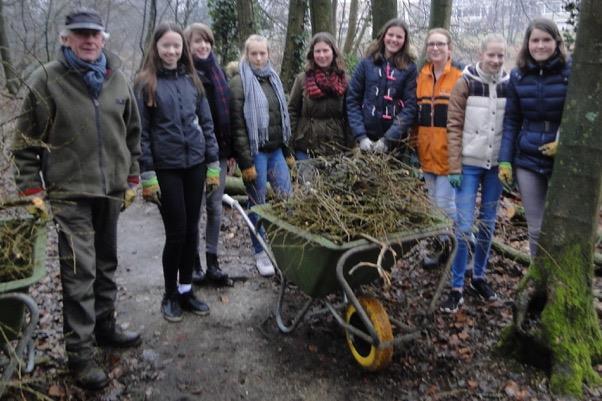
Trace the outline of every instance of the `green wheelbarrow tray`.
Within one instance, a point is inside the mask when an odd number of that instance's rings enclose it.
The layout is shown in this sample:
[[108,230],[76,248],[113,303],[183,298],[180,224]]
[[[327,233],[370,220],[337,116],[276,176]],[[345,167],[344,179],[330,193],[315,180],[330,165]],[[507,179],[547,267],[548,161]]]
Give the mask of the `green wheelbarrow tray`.
[[[312,298],[320,298],[340,290],[341,285],[336,275],[336,265],[343,253],[352,249],[358,249],[346,259],[343,271],[345,279],[352,288],[372,282],[379,277],[376,269],[365,267],[357,268],[353,274],[349,274],[350,269],[361,262],[376,262],[381,248],[377,245],[365,239],[356,240],[338,245],[323,236],[313,234],[292,225],[274,215],[269,205],[262,205],[251,208],[260,217],[259,224],[265,228],[270,246],[279,268],[287,280],[295,284],[299,289]],[[449,235],[451,224],[446,221],[440,223],[424,229],[391,234],[382,241],[394,249],[398,257],[401,257],[420,240],[443,234]],[[388,251],[382,262],[382,267],[388,270],[393,266],[394,259]],[[365,249],[359,249],[370,244],[376,245]]]
[[[290,333],[299,325],[313,303],[319,300],[326,308],[314,314],[331,313],[337,322],[349,333],[376,347],[388,347],[410,341],[419,336],[420,328],[409,328],[398,321],[393,323],[405,330],[407,334],[396,336],[389,344],[381,342],[375,328],[366,311],[354,293],[354,288],[375,281],[379,276],[376,269],[368,267],[353,268],[360,262],[376,262],[381,249],[381,244],[362,239],[338,245],[325,238],[289,224],[273,214],[269,205],[261,205],[251,208],[259,217],[258,225],[265,228],[273,256],[281,280],[280,291],[275,312],[276,323],[281,332]],[[428,308],[429,315],[433,312],[443,287],[456,251],[456,242],[451,221],[445,220],[424,229],[391,234],[384,242],[396,252],[398,258],[421,240],[445,235],[449,237],[451,244],[450,256],[437,284],[437,288]],[[287,325],[282,313],[287,282],[288,280],[298,286],[309,298]],[[350,325],[346,322],[339,312],[340,308],[327,301],[324,296],[341,291],[344,303],[354,305],[366,331]],[[388,251],[381,263],[381,267],[388,270],[393,266],[394,260]]]
[[[34,350],[32,336],[38,321],[39,315],[37,304],[27,293],[29,287],[45,276],[46,272],[45,266],[47,233],[45,224],[36,223],[34,227],[33,264],[33,274],[26,278],[0,283],[0,347],[8,358],[8,363],[4,367],[0,384],[0,398],[4,392],[6,386],[18,364],[22,363],[21,358],[25,357],[26,363],[24,371],[32,372],[34,364]],[[18,340],[16,347],[12,348],[10,343],[14,340]],[[26,308],[29,312],[29,320],[26,322]],[[0,220],[0,225],[4,224],[8,220]]]

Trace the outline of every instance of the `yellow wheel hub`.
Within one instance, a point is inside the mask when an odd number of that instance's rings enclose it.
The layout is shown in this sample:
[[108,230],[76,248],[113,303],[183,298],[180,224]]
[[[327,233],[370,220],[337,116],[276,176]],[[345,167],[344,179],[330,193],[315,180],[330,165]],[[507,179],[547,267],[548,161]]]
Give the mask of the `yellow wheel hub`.
[[[381,370],[388,366],[392,359],[393,351],[393,347],[379,348],[371,344],[347,331],[346,334],[347,343],[356,361],[365,369],[371,371],[376,371]],[[393,338],[392,328],[386,311],[381,303],[376,299],[368,297],[360,297],[359,302],[366,312],[369,319],[374,327],[377,336],[381,343],[392,340]],[[359,314],[354,306],[350,304],[347,309],[345,316],[346,323],[368,334],[368,331],[363,323]]]

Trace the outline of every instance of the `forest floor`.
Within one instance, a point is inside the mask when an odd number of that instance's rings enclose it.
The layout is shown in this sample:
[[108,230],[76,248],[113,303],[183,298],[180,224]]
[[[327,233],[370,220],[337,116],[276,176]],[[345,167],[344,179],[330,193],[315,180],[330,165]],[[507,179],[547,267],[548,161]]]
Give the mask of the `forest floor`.
[[[153,205],[137,200],[121,217],[119,227],[119,253],[117,319],[123,327],[142,331],[143,345],[128,351],[102,350],[97,356],[110,373],[111,381],[107,388],[98,392],[87,392],[77,387],[66,370],[62,336],[61,297],[55,234],[51,229],[47,261],[48,275],[30,291],[42,310],[35,337],[37,355],[35,372],[15,378],[4,400],[70,400],[128,401],[141,400],[174,401],[209,400],[214,401],[257,400],[308,401],[424,400],[429,401],[490,400],[551,401],[546,373],[496,355],[495,346],[501,330],[511,322],[514,290],[525,268],[493,252],[487,277],[500,296],[495,303],[485,303],[470,294],[465,295],[465,306],[456,314],[435,313],[429,326],[419,338],[395,351],[390,367],[378,373],[366,373],[356,363],[347,346],[344,332],[332,317],[305,321],[291,334],[281,334],[277,329],[273,311],[276,303],[279,285],[277,278],[262,278],[255,269],[248,232],[240,216],[232,210],[225,208],[220,239],[220,261],[224,271],[235,277],[234,287],[218,288],[210,286],[197,287],[197,294],[210,304],[211,315],[204,317],[186,314],[182,322],[176,324],[165,321],[160,312],[163,283],[161,256],[164,234],[158,210]],[[417,320],[417,305],[428,301],[441,274],[441,270],[425,272],[420,266],[418,252],[410,252],[392,270],[393,286],[385,292],[379,285],[365,291],[376,293],[386,307],[389,315],[405,322]],[[525,248],[524,228],[515,229],[505,223],[497,232],[509,242]],[[305,295],[290,287],[292,310],[302,304]],[[587,400],[602,400],[602,395],[595,390],[585,389]],[[602,289],[602,283],[596,281],[596,290]]]

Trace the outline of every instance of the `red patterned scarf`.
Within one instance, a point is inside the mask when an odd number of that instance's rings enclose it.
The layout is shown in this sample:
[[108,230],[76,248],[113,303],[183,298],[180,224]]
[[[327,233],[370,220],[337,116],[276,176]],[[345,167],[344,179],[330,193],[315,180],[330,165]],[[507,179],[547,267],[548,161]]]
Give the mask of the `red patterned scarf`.
[[347,87],[347,81],[344,72],[326,74],[321,68],[306,72],[305,85],[306,92],[310,98],[320,98],[328,96],[343,96]]

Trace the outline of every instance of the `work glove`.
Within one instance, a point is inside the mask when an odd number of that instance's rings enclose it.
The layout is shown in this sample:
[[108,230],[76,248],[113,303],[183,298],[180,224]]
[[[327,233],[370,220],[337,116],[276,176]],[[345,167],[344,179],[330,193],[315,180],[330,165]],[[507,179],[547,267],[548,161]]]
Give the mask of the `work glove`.
[[374,143],[367,137],[363,137],[359,142],[359,146],[360,150],[365,151],[372,151],[373,149]]
[[208,163],[206,175],[206,194],[208,195],[218,189],[220,182],[220,175],[221,169],[218,161]]
[[505,186],[509,186],[512,184],[513,178],[512,167],[511,163],[507,162],[500,162],[499,167],[498,176],[500,180]]
[[461,187],[463,177],[462,174],[449,174],[448,177],[449,182],[452,187],[457,189]]
[[257,177],[257,173],[255,167],[256,166],[251,166],[251,167],[244,169],[241,171],[242,177],[244,183],[247,184],[253,183],[256,179]]
[[25,207],[26,211],[36,219],[40,220],[45,221],[49,219],[49,213],[48,208],[44,200],[46,195],[44,190],[40,190],[27,196],[23,196],[22,198],[26,203]]
[[159,206],[161,206],[161,194],[160,189],[155,171],[148,171],[141,174],[143,191],[143,198],[145,201],[154,203]]
[[297,167],[295,157],[291,154],[285,158],[287,166],[289,167],[291,178],[292,181],[296,181],[297,175]]
[[121,211],[125,210],[135,201],[136,195],[136,189],[139,183],[140,179],[138,176],[133,176],[128,176],[128,189],[124,193],[122,202]]
[[559,140],[555,140],[555,141],[547,143],[543,145],[538,148],[542,153],[543,155],[551,157],[554,157],[557,151],[558,141]]
[[381,138],[373,144],[372,151],[376,153],[385,153],[387,152],[389,147],[386,140],[383,136],[383,138]]

